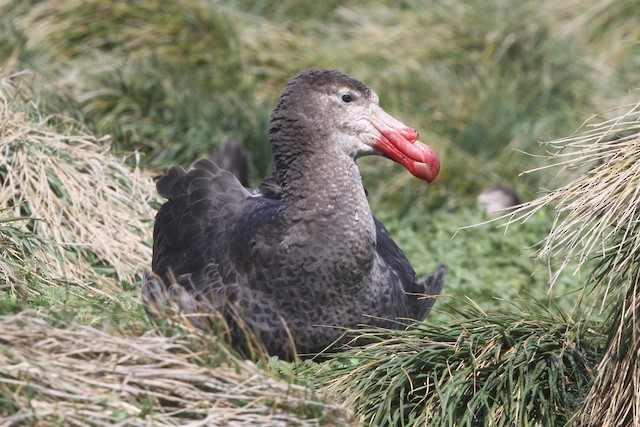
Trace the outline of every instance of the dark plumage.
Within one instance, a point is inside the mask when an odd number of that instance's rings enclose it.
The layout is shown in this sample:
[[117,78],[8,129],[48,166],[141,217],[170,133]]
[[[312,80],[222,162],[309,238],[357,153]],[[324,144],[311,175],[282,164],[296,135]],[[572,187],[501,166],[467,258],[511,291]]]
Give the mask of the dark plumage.
[[234,139],[229,139],[220,146],[211,156],[211,161],[216,164],[219,168],[232,172],[243,186],[249,186],[249,156],[243,145],[238,141]]
[[154,233],[153,275],[148,275],[143,286],[144,295],[152,308],[162,307],[168,294],[186,313],[221,310],[231,323],[234,344],[244,348],[241,329],[233,319],[232,312],[260,337],[269,353],[286,357],[292,356],[292,344],[299,353],[316,353],[340,338],[345,329],[364,324],[394,327],[393,319],[404,318],[422,319],[427,315],[443,285],[444,267],[422,280],[417,280],[413,268],[384,227],[371,213],[355,160],[359,156],[374,154],[383,155],[401,163],[418,177],[432,181],[438,172],[439,162],[434,152],[417,140],[417,133],[391,117],[378,107],[378,96],[361,82],[334,70],[314,70],[301,73],[288,85],[273,113],[269,133],[274,155],[274,174],[264,182],[259,192],[244,188],[233,175],[208,160],[197,161],[188,173],[176,165],[157,184],[158,192],[168,200],[157,214]]

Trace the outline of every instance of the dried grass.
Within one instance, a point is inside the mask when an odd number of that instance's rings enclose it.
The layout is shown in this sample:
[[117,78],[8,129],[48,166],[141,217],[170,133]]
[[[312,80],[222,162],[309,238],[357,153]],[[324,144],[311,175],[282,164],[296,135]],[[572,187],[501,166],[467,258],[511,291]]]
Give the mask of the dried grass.
[[[46,117],[39,114],[26,88],[16,88],[18,77],[0,79],[0,214],[4,218],[30,217],[19,223],[21,230],[32,233],[50,244],[49,251],[38,251],[33,254],[45,277],[63,279],[83,286],[98,283],[105,286],[114,285],[116,280],[135,281],[139,272],[147,267],[151,256],[150,241],[154,212],[150,204],[156,197],[151,178],[136,167],[132,170],[109,152],[108,138],[98,139],[76,124],[57,117]],[[105,295],[114,294],[104,290]]]
[[80,325],[51,326],[52,320],[32,312],[24,311],[17,315],[0,319],[0,413],[5,417],[2,426],[34,425],[43,426],[144,426],[148,425],[221,426],[245,426],[249,425],[294,426],[347,425],[348,413],[336,404],[324,403],[309,389],[286,382],[258,369],[250,362],[237,360],[209,336],[199,335],[197,331],[184,329],[172,337],[152,335],[126,337]]
[[607,113],[610,119],[598,117],[587,123],[583,131],[564,139],[545,143],[560,170],[579,171],[577,179],[531,202],[525,204],[516,211],[509,222],[525,220],[543,207],[553,205],[555,210],[555,221],[539,252],[540,257],[558,256],[560,260],[551,279],[551,285],[574,264],[579,269],[588,265],[592,271],[578,304],[591,300],[591,311],[610,313],[608,343],[597,369],[599,374],[593,387],[586,397],[579,421],[581,425],[607,427],[626,425],[640,425],[640,364],[637,359],[640,352],[640,264],[640,103]]
[[525,172],[530,173],[559,168],[559,173],[568,171],[578,177],[567,184],[523,205],[512,214],[510,222],[525,220],[546,206],[554,206],[555,214],[553,227],[543,243],[538,253],[540,259],[556,256],[561,259],[551,278],[551,286],[572,265],[578,270],[595,257],[612,261],[598,281],[599,302],[604,305],[613,292],[614,301],[619,295],[612,286],[621,273],[632,268],[640,242],[640,234],[633,232],[638,224],[640,196],[640,103],[609,112],[609,116],[618,113],[616,117],[606,119],[595,117],[585,125],[585,131],[544,144],[555,164]]

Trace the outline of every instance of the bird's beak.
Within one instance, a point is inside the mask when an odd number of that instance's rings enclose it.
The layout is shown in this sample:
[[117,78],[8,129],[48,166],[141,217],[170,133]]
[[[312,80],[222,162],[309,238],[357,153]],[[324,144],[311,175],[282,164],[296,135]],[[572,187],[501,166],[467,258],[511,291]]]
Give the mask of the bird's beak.
[[439,158],[433,149],[418,140],[418,133],[413,129],[405,125],[387,113],[377,105],[371,104],[371,115],[363,118],[368,120],[376,131],[373,135],[366,135],[375,138],[371,146],[385,156],[401,164],[415,176],[431,183],[436,177],[440,168],[440,162]]

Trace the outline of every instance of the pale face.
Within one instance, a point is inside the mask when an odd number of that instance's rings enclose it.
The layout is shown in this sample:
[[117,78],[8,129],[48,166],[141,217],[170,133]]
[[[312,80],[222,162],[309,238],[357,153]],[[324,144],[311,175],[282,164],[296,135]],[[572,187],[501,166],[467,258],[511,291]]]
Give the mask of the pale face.
[[305,144],[312,150],[329,148],[339,150],[354,158],[369,155],[383,155],[401,164],[417,177],[432,182],[437,175],[440,167],[439,158],[433,149],[418,140],[418,133],[390,115],[380,108],[378,95],[362,83],[345,74],[330,70],[315,70],[302,73],[290,83],[274,113],[271,129],[272,133],[282,132],[284,128],[280,122],[297,133],[298,143]]

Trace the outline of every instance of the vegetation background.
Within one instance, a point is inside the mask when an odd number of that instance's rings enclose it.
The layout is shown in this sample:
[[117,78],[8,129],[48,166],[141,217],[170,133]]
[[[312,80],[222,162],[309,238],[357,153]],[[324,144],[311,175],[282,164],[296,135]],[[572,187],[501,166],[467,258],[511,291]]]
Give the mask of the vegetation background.
[[[0,386],[0,424],[5,425],[348,425],[631,425],[640,421],[639,370],[634,361],[619,357],[637,347],[635,288],[637,177],[635,163],[638,158],[637,71],[640,61],[640,5],[634,0],[509,1],[437,0],[375,1],[141,0],[0,0]],[[336,68],[363,80],[379,94],[383,108],[421,132],[421,140],[439,152],[443,166],[438,180],[428,186],[385,158],[362,159],[360,165],[372,208],[422,275],[444,262],[450,266],[445,291],[428,321],[391,335],[370,330],[379,342],[330,361],[286,363],[265,357],[257,365],[237,358],[225,345],[190,328],[179,314],[157,326],[149,321],[140,302],[139,280],[149,265],[153,216],[160,202],[152,183],[170,164],[188,165],[230,139],[242,141],[251,153],[253,184],[270,171],[267,129],[270,112],[289,78],[306,68]],[[496,185],[513,187],[528,204],[509,219],[473,227],[490,219],[475,200],[481,190]],[[619,391],[600,409],[602,392]],[[619,370],[620,378],[604,375]]]

